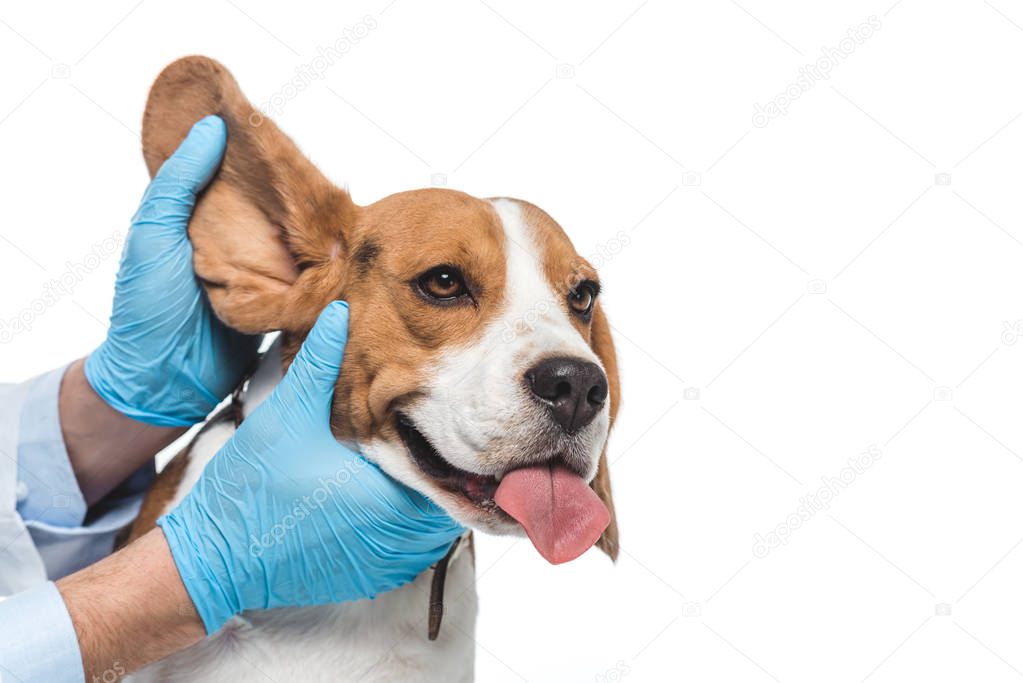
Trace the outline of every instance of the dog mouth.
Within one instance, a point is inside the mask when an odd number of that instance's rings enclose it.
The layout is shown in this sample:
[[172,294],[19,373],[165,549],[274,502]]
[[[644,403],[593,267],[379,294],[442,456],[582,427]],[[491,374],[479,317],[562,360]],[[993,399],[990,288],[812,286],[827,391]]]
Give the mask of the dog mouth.
[[443,458],[409,418],[399,413],[396,419],[397,430],[413,460],[422,472],[443,488],[451,492],[460,494],[479,507],[498,509],[494,500],[499,483],[495,476],[473,473],[456,467]]
[[443,489],[461,496],[482,510],[519,523],[542,556],[552,563],[557,564],[574,559],[595,543],[611,520],[609,511],[579,472],[571,468],[559,457],[544,461],[516,466],[499,477],[474,473],[455,467],[441,455],[410,419],[399,413],[396,418],[397,430],[411,457],[421,472]]

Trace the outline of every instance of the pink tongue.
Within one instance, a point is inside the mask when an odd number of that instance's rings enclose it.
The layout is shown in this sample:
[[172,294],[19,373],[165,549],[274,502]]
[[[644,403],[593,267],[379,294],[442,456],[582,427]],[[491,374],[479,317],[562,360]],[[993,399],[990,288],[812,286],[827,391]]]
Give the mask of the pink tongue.
[[502,479],[496,491],[495,501],[503,510],[520,523],[540,554],[552,564],[558,564],[575,559],[593,545],[610,522],[610,513],[595,493],[580,476],[561,466],[551,467],[543,465],[520,468],[507,473]]

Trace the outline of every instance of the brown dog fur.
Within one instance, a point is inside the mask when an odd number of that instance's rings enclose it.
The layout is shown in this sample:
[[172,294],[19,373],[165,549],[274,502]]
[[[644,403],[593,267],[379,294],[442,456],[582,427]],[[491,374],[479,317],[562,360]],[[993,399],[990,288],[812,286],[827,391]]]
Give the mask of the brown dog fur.
[[[220,320],[247,334],[282,330],[285,365],[291,360],[324,305],[341,297],[351,304],[350,334],[332,413],[332,426],[338,438],[363,440],[373,433],[395,438],[392,416],[395,402],[415,392],[428,361],[450,345],[468,342],[499,310],[505,278],[504,234],[490,203],[452,190],[432,189],[398,193],[363,208],[354,204],[346,191],[332,184],[302,155],[292,141],[249,103],[226,68],[205,57],[186,57],[165,68],[152,87],[143,122],[143,154],[152,176],[200,118],[215,113],[227,123],[228,146],[221,168],[199,200],[189,226],[196,271]],[[523,203],[526,220],[544,254],[544,273],[558,292],[574,277],[596,278],[595,270],[579,257],[561,228],[544,211]],[[443,310],[423,304],[408,285],[421,271],[440,263],[458,263],[480,290],[480,308],[452,307]],[[617,364],[607,320],[598,302],[590,323],[574,322],[602,362],[608,375],[612,424],[620,404]],[[592,486],[611,512],[611,523],[597,544],[614,559],[618,552],[618,537],[605,449]],[[176,491],[183,467],[171,465],[163,472],[149,499],[169,501],[165,490]],[[147,504],[135,533],[151,528],[162,507]]]

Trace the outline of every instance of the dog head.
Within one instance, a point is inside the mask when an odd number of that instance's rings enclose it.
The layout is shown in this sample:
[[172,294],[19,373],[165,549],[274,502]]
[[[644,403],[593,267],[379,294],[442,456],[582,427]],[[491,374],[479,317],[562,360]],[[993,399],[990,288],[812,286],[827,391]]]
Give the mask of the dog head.
[[599,301],[599,275],[576,251],[558,224],[540,208],[516,199],[479,199],[452,190],[432,189],[398,193],[366,206],[356,206],[346,191],[330,183],[272,122],[250,105],[227,70],[208,58],[188,57],[168,66],[151,89],[143,124],[144,157],[153,175],[200,117],[217,113],[228,125],[228,146],[221,168],[199,200],[189,226],[196,271],[220,320],[247,334],[281,330],[285,363],[290,362],[323,306],[334,299],[347,299],[351,309],[349,340],[333,404],[332,427],[338,439],[352,444],[395,478],[427,495],[462,523],[493,533],[527,533],[543,555],[555,563],[573,558],[599,537],[598,545],[614,559],[619,547],[604,446],[618,407],[618,374],[609,327]]

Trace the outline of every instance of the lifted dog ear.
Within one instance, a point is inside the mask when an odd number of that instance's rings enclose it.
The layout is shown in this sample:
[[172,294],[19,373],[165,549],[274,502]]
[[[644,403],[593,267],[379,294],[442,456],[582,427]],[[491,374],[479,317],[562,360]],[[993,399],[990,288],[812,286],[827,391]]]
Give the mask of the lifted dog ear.
[[[620,403],[620,386],[617,365],[617,359],[608,321],[599,302],[594,309],[591,327],[591,346],[603,365],[608,380],[610,417],[609,431],[613,427]],[[612,497],[611,484],[607,458],[607,445],[600,457],[598,471],[590,486],[610,511],[610,523],[598,540],[597,546],[615,561],[619,551],[619,539],[615,508]]]
[[249,334],[278,330],[305,332],[312,326],[317,314],[341,290],[348,247],[344,232],[354,224],[357,209],[346,192],[329,182],[279,129],[244,97],[232,75],[217,61],[193,55],[176,61],[164,69],[150,90],[142,128],[143,152],[151,177],[178,146],[195,122],[211,113],[220,116],[227,124],[227,149],[220,169],[199,199],[189,225],[195,270],[205,287],[216,314],[230,327]]

